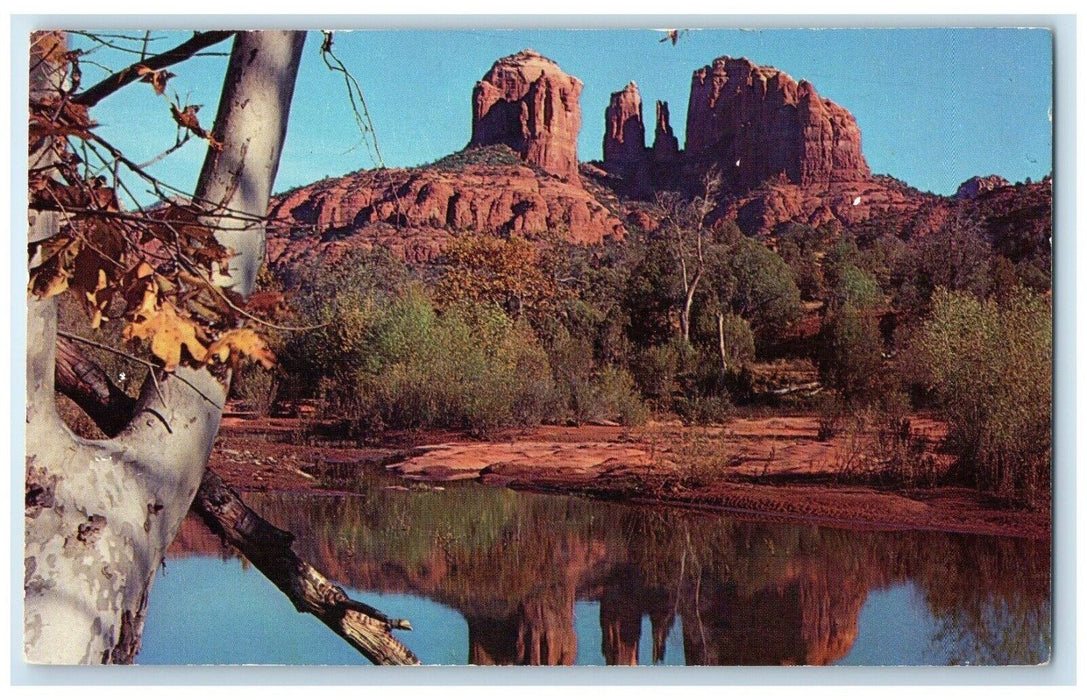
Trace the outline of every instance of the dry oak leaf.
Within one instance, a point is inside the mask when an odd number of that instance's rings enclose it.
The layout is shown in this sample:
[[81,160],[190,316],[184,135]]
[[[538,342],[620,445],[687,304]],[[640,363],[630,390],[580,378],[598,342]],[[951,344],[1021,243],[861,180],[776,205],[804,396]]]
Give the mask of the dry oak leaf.
[[171,304],[165,302],[161,307],[149,313],[144,313],[145,306],[141,311],[142,319],[130,323],[123,329],[122,336],[126,341],[134,339],[149,340],[152,354],[162,360],[167,371],[173,371],[181,361],[181,353],[183,346],[194,361],[203,362],[206,356],[206,350],[196,336],[197,328],[195,324],[179,315]]
[[90,138],[90,130],[97,124],[89,118],[87,107],[54,97],[49,97],[39,100],[32,100],[30,104],[29,125],[29,152],[34,153],[41,147],[44,139],[52,137],[60,138],[73,137],[86,140]]
[[234,329],[223,334],[207,348],[207,357],[216,359],[221,363],[228,359],[232,350],[249,357],[258,362],[267,369],[272,369],[275,364],[275,357],[263,339],[254,331],[250,329]]
[[212,134],[204,129],[199,123],[197,113],[200,109],[200,105],[188,105],[183,108],[176,104],[171,104],[171,113],[175,121],[179,126],[188,130],[198,137],[207,140],[210,147],[216,150],[221,149],[222,145],[220,142],[213,138]]
[[167,82],[170,78],[175,77],[175,74],[164,69],[155,70],[143,65],[136,66],[136,71],[142,82],[151,84],[156,94],[160,95],[164,95]]
[[67,291],[72,274],[72,264],[82,248],[82,240],[75,238],[57,236],[36,245],[37,254],[42,262],[30,271],[30,291],[40,299],[45,299]]

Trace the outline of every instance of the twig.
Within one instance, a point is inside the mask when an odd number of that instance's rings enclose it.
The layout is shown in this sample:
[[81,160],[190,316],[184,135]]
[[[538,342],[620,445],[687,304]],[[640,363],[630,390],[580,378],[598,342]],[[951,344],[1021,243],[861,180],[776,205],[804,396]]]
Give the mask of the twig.
[[[332,31],[324,31],[324,40],[321,47],[322,57],[326,65],[330,70],[342,73],[357,126],[365,142],[367,134],[373,139],[375,162],[381,168],[385,167],[380,151],[376,135],[361,88],[357,80],[348,70],[341,60],[332,52],[333,36]],[[360,113],[358,105],[360,103],[362,108]],[[358,104],[356,102],[356,94],[358,98]]]
[[212,207],[211,211],[203,212],[202,215],[231,219],[248,223],[264,223],[267,218],[196,197],[182,189],[170,185],[149,174],[138,165],[126,157],[121,150],[96,134],[90,133],[91,140],[101,145],[109,151],[111,155],[123,164],[134,173],[152,185],[155,195],[164,201],[169,201],[171,196],[164,190],[169,190],[176,194],[184,196],[190,203]]
[[[154,372],[160,368],[149,361],[129,355],[114,348],[83,337],[57,329],[57,335],[77,342],[81,342],[121,356],[149,367],[151,378],[157,393],[164,406],[166,405]],[[196,385],[172,371],[171,376],[187,385],[218,410],[222,411],[224,407],[220,405],[204,393]]]
[[141,74],[138,69],[144,67],[153,70],[158,70],[186,60],[201,50],[224,40],[233,35],[235,31],[210,31],[195,33],[193,37],[172,49],[145,60],[140,61],[111,75],[72,99],[74,103],[89,107],[94,105],[107,96],[140,78]]
[[160,161],[172,153],[175,152],[188,143],[191,137],[190,133],[186,133],[184,137],[178,140],[176,144],[158,155],[147,161],[138,165],[139,168],[144,169]]

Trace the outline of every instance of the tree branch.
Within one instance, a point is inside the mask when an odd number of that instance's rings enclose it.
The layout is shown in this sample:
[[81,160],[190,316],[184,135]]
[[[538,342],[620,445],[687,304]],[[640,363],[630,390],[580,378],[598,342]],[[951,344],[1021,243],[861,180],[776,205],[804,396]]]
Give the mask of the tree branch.
[[419,660],[405,646],[390,634],[391,629],[412,629],[407,620],[389,618],[378,610],[352,599],[340,588],[309,564],[298,557],[291,548],[293,535],[270,524],[245,505],[237,493],[225,485],[217,475],[207,470],[192,506],[210,529],[236,548],[289,598],[298,611],[312,614],[372,662],[379,665],[419,665]]
[[[389,633],[391,629],[412,629],[408,621],[389,617],[376,609],[353,599],[308,563],[300,559],[291,548],[294,536],[273,526],[246,505],[238,494],[223,483],[219,476],[207,469],[191,508],[211,530],[237,549],[288,597],[297,609],[314,615],[371,661],[380,665],[412,665],[420,663],[413,654]],[[56,380],[57,390],[73,399],[110,438],[124,428],[135,411],[137,402],[113,385],[104,371],[82,353],[77,345],[67,338],[59,336],[57,344]]]
[[72,102],[89,107],[94,105],[112,93],[140,78],[138,68],[142,66],[155,71],[186,60],[201,50],[224,40],[236,33],[232,31],[196,32],[193,37],[172,49],[131,65],[111,75],[85,91],[73,97]]
[[113,437],[126,426],[135,412],[137,402],[112,383],[107,375],[99,366],[84,355],[71,339],[58,334],[56,349],[55,373],[57,390],[75,402],[108,437]]

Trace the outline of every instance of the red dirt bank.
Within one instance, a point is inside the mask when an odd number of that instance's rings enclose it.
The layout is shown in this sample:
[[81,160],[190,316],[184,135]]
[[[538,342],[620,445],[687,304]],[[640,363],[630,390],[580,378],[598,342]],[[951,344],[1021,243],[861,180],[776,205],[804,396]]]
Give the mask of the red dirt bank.
[[[290,444],[301,427],[298,420],[227,417],[209,465],[230,485],[242,490],[325,491],[362,471],[396,473],[411,483],[468,480],[516,489],[566,493],[623,501],[735,512],[761,519],[800,519],[856,529],[916,529],[1041,538],[1050,537],[1050,514],[1015,510],[968,489],[947,487],[893,491],[838,483],[837,466],[848,447],[844,438],[819,442],[815,417],[782,417],[736,420],[723,427],[695,430],[659,424],[638,429],[604,426],[559,427],[544,426],[482,442],[449,432],[389,435],[379,447],[320,447]],[[935,422],[914,421],[933,441],[943,428]]]

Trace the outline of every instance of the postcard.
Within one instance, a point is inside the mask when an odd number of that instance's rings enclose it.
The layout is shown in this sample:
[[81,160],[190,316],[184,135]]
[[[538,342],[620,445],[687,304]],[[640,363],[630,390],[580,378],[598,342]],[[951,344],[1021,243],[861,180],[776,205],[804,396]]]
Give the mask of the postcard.
[[1030,666],[1048,664],[1052,654],[1053,33],[1031,28],[648,28],[607,30],[41,31],[31,35],[23,655],[29,664],[308,665]]

